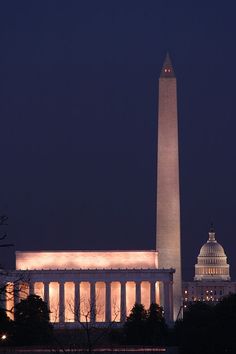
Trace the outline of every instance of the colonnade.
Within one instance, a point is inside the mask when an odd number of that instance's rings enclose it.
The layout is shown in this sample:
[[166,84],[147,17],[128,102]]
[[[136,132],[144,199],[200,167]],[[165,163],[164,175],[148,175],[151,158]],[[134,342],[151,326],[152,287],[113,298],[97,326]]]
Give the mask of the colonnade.
[[[50,312],[50,321],[54,323],[76,322],[80,321],[97,322],[123,322],[135,303],[142,303],[147,308],[153,303],[157,303],[162,305],[164,309],[164,314],[167,321],[173,320],[173,281],[90,281],[82,280],[84,281],[35,281],[25,282],[17,285],[19,288],[18,296],[13,297],[6,296],[6,309],[10,310],[16,303],[25,298],[30,294],[35,294],[40,296],[43,300],[49,304]],[[9,283],[7,287],[13,286],[13,284]]]

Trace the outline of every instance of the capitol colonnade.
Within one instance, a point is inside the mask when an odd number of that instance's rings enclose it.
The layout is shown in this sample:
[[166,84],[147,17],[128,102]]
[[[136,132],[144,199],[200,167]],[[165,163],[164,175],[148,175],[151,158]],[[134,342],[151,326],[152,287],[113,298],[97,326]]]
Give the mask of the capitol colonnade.
[[[167,322],[170,323],[173,317],[173,269],[163,270],[143,269],[145,270],[122,270],[66,270],[26,271],[20,272],[26,280],[15,284],[9,280],[7,288],[12,287],[19,288],[19,291],[15,291],[15,297],[12,296],[10,291],[6,294],[5,305],[7,310],[9,310],[22,299],[26,298],[30,294],[34,294],[39,295],[42,299],[48,303],[50,310],[50,321],[56,325],[65,324],[72,325],[81,322],[94,322],[98,323],[115,322],[124,322],[130,311],[135,303],[142,303],[146,309],[153,303],[157,303],[162,305],[164,309],[164,315]],[[10,317],[14,318],[13,312]],[[17,271],[15,275],[17,279]]]

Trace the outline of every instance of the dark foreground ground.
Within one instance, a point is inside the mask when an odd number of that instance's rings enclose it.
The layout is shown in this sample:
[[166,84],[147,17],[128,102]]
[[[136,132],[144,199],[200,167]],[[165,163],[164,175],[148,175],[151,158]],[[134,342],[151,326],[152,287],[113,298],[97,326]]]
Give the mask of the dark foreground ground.
[[[123,347],[121,348],[100,348],[92,351],[93,354],[103,354],[101,353],[109,354],[113,353],[118,354],[130,353],[135,354],[135,353],[142,354],[155,353],[178,354],[178,350],[176,347],[162,348],[153,347],[141,348],[131,348]],[[77,349],[65,348],[61,349],[55,348],[25,348],[27,347],[22,348],[7,347],[3,348],[0,348],[0,354],[9,353],[35,354],[38,353],[48,354],[55,353],[74,353],[74,354],[78,353],[82,354],[83,353],[88,353],[88,351],[84,349]]]
[[15,346],[9,337],[3,342],[0,341],[0,354],[7,353],[25,353],[29,354],[38,353],[76,353],[101,354],[103,353],[108,354],[112,353],[117,354],[131,353],[135,354],[136,353],[140,354],[145,353],[156,353],[177,354],[178,352],[177,348],[170,344],[168,347],[163,343],[159,345],[147,346],[149,345],[137,345],[127,344],[125,340],[124,333],[121,328],[95,328],[88,333],[83,329],[68,329],[63,328],[54,330],[52,338],[48,344],[27,346],[28,341],[27,338],[27,333],[24,334],[23,346]]

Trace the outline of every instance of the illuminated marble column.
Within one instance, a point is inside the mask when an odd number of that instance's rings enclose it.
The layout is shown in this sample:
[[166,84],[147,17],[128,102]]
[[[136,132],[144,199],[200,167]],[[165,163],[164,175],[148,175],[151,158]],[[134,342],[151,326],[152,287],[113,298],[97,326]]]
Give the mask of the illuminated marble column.
[[64,323],[65,321],[65,295],[64,282],[60,282],[59,285],[59,321],[60,323]]
[[137,304],[141,304],[141,282],[139,281],[137,282],[136,283],[136,297],[135,301]]
[[174,321],[182,307],[181,299],[182,295],[181,264],[180,205],[179,180],[179,163],[178,140],[177,94],[176,79],[169,55],[167,54],[161,73],[159,80],[159,93],[158,116],[158,140],[157,173],[157,232],[156,232],[158,256],[158,268],[175,268],[174,281]]
[[75,317],[75,321],[78,321],[80,317],[80,282],[75,282],[75,286],[74,291],[75,289],[74,299],[74,303]]
[[7,315],[11,318],[9,319],[14,320],[14,307],[15,303],[14,302],[14,284],[12,282],[8,282],[6,285],[5,293],[5,297],[6,305]]
[[111,284],[110,282],[106,282],[106,302],[105,306],[106,312],[105,314],[106,322],[111,322]]
[[49,308],[49,282],[44,282],[44,300],[48,305],[48,310]]
[[126,319],[126,282],[121,282],[121,322],[124,322]]
[[164,284],[161,280],[161,282],[159,282],[159,291],[160,303],[160,307],[161,305],[164,309]]
[[173,290],[173,281],[170,281],[169,284],[169,305],[170,319],[170,323],[173,319],[174,311],[174,307],[173,303],[174,305],[173,299],[174,295]]
[[150,285],[150,303],[156,303],[156,290],[155,292],[156,288],[155,290],[156,284],[156,282],[151,282]]
[[160,305],[160,281],[157,281],[155,284],[155,302]]
[[96,305],[95,288],[95,282],[91,282],[90,285],[90,318],[91,322],[95,322],[96,314]]

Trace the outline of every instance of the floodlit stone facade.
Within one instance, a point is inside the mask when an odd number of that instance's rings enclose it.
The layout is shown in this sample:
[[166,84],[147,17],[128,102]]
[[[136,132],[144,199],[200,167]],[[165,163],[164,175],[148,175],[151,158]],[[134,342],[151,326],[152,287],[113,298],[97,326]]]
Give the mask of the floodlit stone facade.
[[195,266],[195,275],[194,280],[199,281],[207,281],[211,280],[218,281],[222,280],[223,281],[230,281],[229,268],[229,264],[227,264],[227,258],[223,248],[215,239],[215,233],[212,227],[209,233],[209,237],[206,243],[202,246],[197,260],[199,260]]
[[236,293],[236,283],[229,281],[222,281],[213,280],[209,281],[199,281],[183,282],[183,303],[185,307],[189,304],[188,303],[199,301],[216,303],[224,296],[228,295],[232,293]]
[[[166,321],[171,324],[173,317],[173,269],[159,269],[155,268],[145,269],[126,268],[103,269],[55,269],[51,270],[47,269],[37,269],[19,270],[15,271],[15,279],[19,274],[25,280],[16,285],[21,289],[20,296],[6,301],[6,309],[12,308],[12,301],[18,302],[21,298],[25,298],[29,294],[36,294],[40,296],[48,303],[51,312],[50,318],[53,323],[61,325],[65,324],[76,325],[82,321],[103,323],[110,322],[123,322],[133,306],[135,302],[142,303],[148,309],[151,303],[162,303],[164,308]],[[164,290],[162,296],[160,293],[160,284]],[[11,277],[9,280],[9,286],[13,286]]]
[[236,283],[230,281],[229,265],[227,262],[227,258],[223,248],[216,240],[214,228],[211,227],[207,241],[201,248],[197,259],[197,263],[195,266],[195,272],[194,281],[183,283],[183,299],[185,308],[189,302],[202,301],[217,303],[222,297],[236,292]]
[[27,270],[38,270],[42,269],[45,270],[84,269],[82,270],[91,269],[128,269],[126,268],[135,269],[158,269],[158,255],[157,251],[111,251],[107,250],[108,251],[34,251],[36,252],[28,251],[24,252],[20,251],[16,251],[16,269]]
[[182,292],[181,259],[180,224],[180,207],[179,184],[179,163],[178,140],[177,98],[176,80],[173,68],[169,57],[168,53],[161,72],[159,83],[158,137],[157,178],[157,227],[156,238],[157,248],[159,252],[159,258],[158,260],[160,268],[166,268],[173,267],[176,271],[174,275],[174,318],[176,319],[182,307]]

